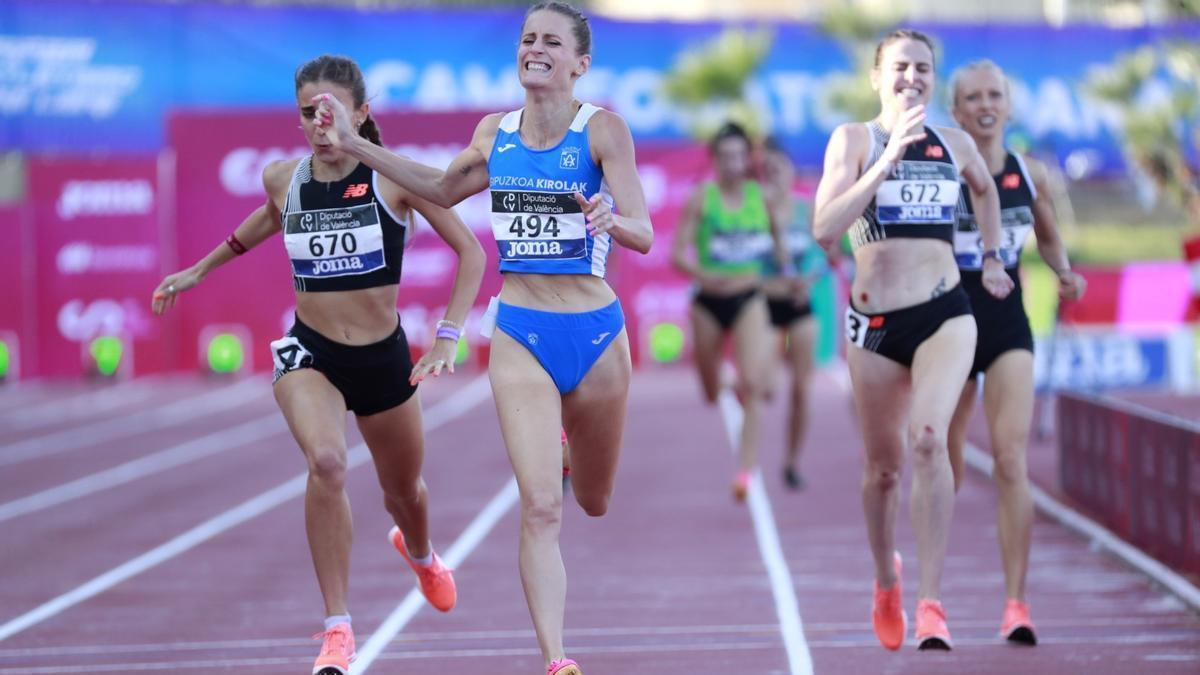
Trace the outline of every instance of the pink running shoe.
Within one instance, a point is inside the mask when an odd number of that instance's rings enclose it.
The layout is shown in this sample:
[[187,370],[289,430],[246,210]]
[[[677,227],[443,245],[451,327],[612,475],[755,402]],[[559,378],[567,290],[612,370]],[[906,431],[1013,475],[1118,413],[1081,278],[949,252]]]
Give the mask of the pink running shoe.
[[950,651],[953,647],[946,620],[946,614],[940,602],[935,600],[921,599],[918,603],[916,619],[916,637],[919,650],[939,650]]
[[547,668],[547,675],[582,675],[582,671],[577,662],[569,658],[565,658],[551,661]]
[[356,655],[355,640],[350,624],[340,622],[324,632],[314,635],[312,639],[323,639],[323,644],[312,670],[312,675],[348,675],[350,662],[354,660]]
[[1007,641],[1018,644],[1033,646],[1037,644],[1036,629],[1030,618],[1029,606],[1024,602],[1014,599],[1007,599],[1005,608],[1000,633]]
[[396,525],[389,531],[389,540],[393,546],[404,558],[418,578],[421,590],[423,594],[431,605],[440,611],[448,612],[456,605],[456,587],[452,574],[452,570],[444,565],[436,552],[432,553],[433,561],[429,566],[422,566],[415,563],[410,557],[401,531]]
[[890,650],[897,650],[902,646],[907,625],[907,618],[902,606],[902,591],[901,584],[902,562],[900,554],[897,550],[893,557],[896,580],[892,587],[884,589],[879,586],[878,579],[874,583],[874,595],[872,610],[872,620],[874,631],[881,645]]

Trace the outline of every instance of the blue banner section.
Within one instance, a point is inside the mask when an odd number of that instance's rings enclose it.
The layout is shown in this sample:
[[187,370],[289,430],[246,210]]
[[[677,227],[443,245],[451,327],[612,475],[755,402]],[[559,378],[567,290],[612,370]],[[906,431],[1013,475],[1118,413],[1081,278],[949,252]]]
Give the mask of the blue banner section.
[[1195,366],[1187,351],[1191,341],[1179,341],[1177,336],[1139,336],[1114,330],[1060,334],[1053,344],[1043,340],[1037,341],[1035,352],[1035,384],[1040,391],[1048,387],[1086,391],[1100,391],[1110,389],[1153,388],[1171,388],[1181,381],[1190,379],[1190,373],[1183,372]]
[[[176,107],[269,107],[294,105],[293,71],[300,63],[321,53],[341,53],[355,58],[365,71],[372,105],[381,108],[505,110],[520,106],[523,94],[516,77],[515,54],[522,13],[512,10],[371,12],[339,9],[49,0],[7,0],[0,4],[0,148],[37,152],[153,152],[163,147],[165,113]],[[998,62],[1014,78],[1015,131],[1031,139],[1035,148],[1063,159],[1072,154],[1100,172],[1119,171],[1123,165],[1113,134],[1118,123],[1115,111],[1087,101],[1081,93],[1081,78],[1122,51],[1172,38],[1200,40],[1200,24],[1126,30],[1084,26],[1062,30],[1031,25],[923,26],[940,40],[942,84],[957,65],[985,57]],[[662,93],[662,79],[682,52],[721,32],[723,23],[632,23],[595,18],[593,68],[578,82],[577,96],[620,111],[639,140],[685,138],[688,113],[672,106]],[[848,61],[838,46],[812,25],[780,24],[764,68],[747,89],[750,97],[804,165],[818,167],[830,131],[843,120],[829,103],[826,84],[847,74]],[[951,123],[943,111],[935,121]]]

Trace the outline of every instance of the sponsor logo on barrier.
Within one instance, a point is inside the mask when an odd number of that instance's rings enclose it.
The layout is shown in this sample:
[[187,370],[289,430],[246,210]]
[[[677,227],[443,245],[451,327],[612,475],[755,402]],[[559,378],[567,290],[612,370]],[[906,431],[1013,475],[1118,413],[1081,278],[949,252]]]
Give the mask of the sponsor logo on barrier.
[[143,215],[151,213],[154,202],[154,192],[149,180],[138,179],[136,180],[72,180],[65,183],[56,204],[56,213],[64,220],[70,220],[82,216],[114,216]]
[[91,272],[140,272],[154,270],[157,264],[157,250],[152,245],[99,245],[86,242],[70,242],[61,248],[56,257],[56,265],[59,272],[64,275],[76,275]]

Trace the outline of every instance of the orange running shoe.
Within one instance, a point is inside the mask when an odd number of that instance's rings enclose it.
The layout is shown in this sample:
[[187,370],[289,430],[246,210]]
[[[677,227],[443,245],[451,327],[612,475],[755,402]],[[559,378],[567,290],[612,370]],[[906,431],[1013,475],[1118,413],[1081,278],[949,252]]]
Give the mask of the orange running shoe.
[[926,599],[918,601],[916,624],[916,636],[919,650],[943,650],[948,651],[952,649],[952,643],[946,621],[945,611],[939,601]]
[[350,624],[340,623],[323,632],[314,635],[312,639],[323,639],[323,644],[312,670],[312,675],[348,675],[350,662],[354,661],[356,654],[355,639]]
[[440,611],[448,612],[456,605],[456,587],[452,574],[452,570],[444,565],[436,553],[432,553],[433,561],[429,566],[422,566],[413,562],[409,555],[402,532],[396,525],[389,531],[389,540],[406,561],[417,576],[422,593],[431,605]]
[[880,587],[878,580],[874,581],[874,597],[872,611],[872,620],[874,631],[881,645],[890,650],[898,650],[903,643],[907,625],[907,616],[903,609],[901,581],[902,561],[901,554],[897,550],[894,554],[894,565],[896,580],[891,588],[885,589]]
[[1034,625],[1031,620],[1028,605],[1024,602],[1013,599],[1008,599],[1004,610],[1000,635],[1011,643],[1034,646],[1038,643]]
[[547,675],[582,675],[582,671],[577,662],[569,658],[565,658],[557,660],[551,661],[547,668]]
[[736,474],[732,489],[732,493],[735,500],[740,503],[745,502],[747,498],[751,476],[750,472],[745,470],[741,470]]

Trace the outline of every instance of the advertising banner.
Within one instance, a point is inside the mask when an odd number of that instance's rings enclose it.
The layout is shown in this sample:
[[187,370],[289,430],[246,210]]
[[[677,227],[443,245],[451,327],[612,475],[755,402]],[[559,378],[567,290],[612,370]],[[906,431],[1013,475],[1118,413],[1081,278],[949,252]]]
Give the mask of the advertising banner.
[[0,247],[0,288],[5,289],[5,296],[0,308],[0,380],[13,381],[30,372],[31,351],[34,345],[32,309],[29,305],[29,289],[34,275],[33,258],[29,253],[32,247],[31,232],[25,220],[25,213],[18,203],[0,204],[0,232],[7,244]]
[[152,159],[90,160],[33,158],[28,165],[28,207],[32,220],[32,251],[37,273],[32,295],[26,297],[36,304],[37,350],[33,371],[43,376],[80,376],[94,367],[88,351],[96,338],[118,338],[121,342],[119,370],[124,376],[162,371],[174,367],[169,337],[150,313],[150,294],[161,275],[160,199],[157,162]]
[[1058,390],[1102,391],[1108,389],[1158,388],[1184,391],[1192,388],[1195,378],[1195,356],[1192,335],[1184,329],[1153,333],[1133,332],[1116,326],[1061,329],[1049,338],[1036,340],[1034,364],[1035,385],[1040,389],[1051,387]]
[[[261,107],[292,103],[292,75],[297,65],[322,53],[348,54],[363,66],[372,103],[378,110],[513,109],[523,98],[515,70],[515,46],[522,19],[520,9],[373,11],[320,7],[227,5],[212,3],[85,2],[81,0],[10,0],[0,5],[0,79],[7,93],[0,102],[0,146],[40,152],[85,151],[147,152],[164,147],[166,111],[181,107]],[[1115,138],[1120,113],[1089,99],[1081,83],[1092,70],[1109,63],[1120,52],[1173,39],[1200,40],[1200,23],[1132,29],[1079,25],[1066,30],[1031,24],[916,26],[932,33],[941,44],[938,67],[943,85],[956,66],[990,57],[1013,77],[1014,132],[1030,140],[1033,147],[1084,172],[1115,173],[1125,166]],[[639,23],[593,17],[593,64],[575,88],[581,100],[606,101],[625,117],[638,141],[686,139],[691,111],[672,104],[664,94],[664,79],[684,52],[718,35],[728,23]],[[774,39],[761,69],[747,86],[747,95],[772,132],[785,139],[802,165],[816,169],[831,130],[845,120],[830,101],[830,83],[849,74],[849,62],[841,48],[815,25],[780,23],[769,26]],[[935,122],[950,123],[943,109],[934,111]]]

